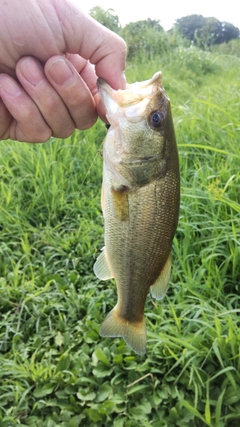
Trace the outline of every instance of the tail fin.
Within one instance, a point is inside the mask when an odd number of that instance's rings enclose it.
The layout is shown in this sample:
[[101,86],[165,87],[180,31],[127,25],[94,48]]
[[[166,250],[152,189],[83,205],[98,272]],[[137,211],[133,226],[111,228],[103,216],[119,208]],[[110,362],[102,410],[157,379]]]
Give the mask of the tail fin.
[[130,322],[119,316],[115,307],[108,315],[102,324],[100,330],[100,335],[104,337],[122,337],[126,342],[136,353],[140,355],[144,355],[146,351],[146,333],[145,318],[140,322]]

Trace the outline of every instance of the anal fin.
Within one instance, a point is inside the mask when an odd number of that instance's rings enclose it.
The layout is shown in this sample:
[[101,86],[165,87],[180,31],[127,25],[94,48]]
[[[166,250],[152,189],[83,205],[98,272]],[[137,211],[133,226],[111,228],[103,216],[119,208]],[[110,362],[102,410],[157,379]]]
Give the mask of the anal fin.
[[152,297],[153,297],[158,300],[162,299],[165,295],[167,291],[168,285],[170,279],[171,267],[171,254],[170,254],[159,276],[156,281],[150,288],[151,293]]

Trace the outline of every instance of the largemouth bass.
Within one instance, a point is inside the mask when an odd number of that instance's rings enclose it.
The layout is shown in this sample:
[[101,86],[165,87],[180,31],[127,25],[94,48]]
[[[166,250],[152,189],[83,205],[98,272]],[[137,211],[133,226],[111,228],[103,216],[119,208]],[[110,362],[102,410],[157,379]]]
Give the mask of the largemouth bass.
[[178,157],[169,99],[161,84],[161,72],[158,72],[149,80],[128,85],[126,90],[114,91],[103,79],[98,79],[99,93],[107,112],[107,118],[110,124],[104,144],[103,153],[104,162],[102,192],[102,208],[104,217],[105,231],[104,237],[105,245],[94,266],[94,272],[99,279],[104,280],[115,278],[117,287],[118,299],[116,306],[107,316],[100,329],[100,335],[106,337],[123,337],[128,345],[138,354],[143,355],[146,350],[146,329],[144,315],[144,305],[150,288],[153,298],[162,299],[167,290],[171,268],[171,247],[179,216],[179,187],[180,183]]

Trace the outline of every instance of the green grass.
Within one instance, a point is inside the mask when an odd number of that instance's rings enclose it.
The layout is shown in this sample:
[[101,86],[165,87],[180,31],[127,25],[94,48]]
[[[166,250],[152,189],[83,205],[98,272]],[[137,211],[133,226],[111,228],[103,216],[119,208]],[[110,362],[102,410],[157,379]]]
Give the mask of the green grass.
[[173,270],[168,294],[162,302],[152,301],[149,295],[145,310],[148,334],[147,356],[142,358],[133,353],[122,339],[104,339],[99,336],[99,326],[116,301],[116,290],[114,282],[98,282],[91,268],[103,244],[103,222],[100,206],[102,159],[100,153],[106,129],[100,121],[90,131],[78,132],[64,141],[54,139],[43,145],[22,144],[8,141],[1,143],[0,271],[0,427],[26,426],[63,427],[87,426],[122,427],[187,427],[238,427],[240,417],[240,202],[240,134],[240,93],[239,58],[220,54],[180,48],[167,56],[144,64],[128,64],[127,75],[130,82],[148,78],[159,69],[163,69],[164,85],[171,99],[179,150],[181,174],[181,207],[179,224],[173,246]]

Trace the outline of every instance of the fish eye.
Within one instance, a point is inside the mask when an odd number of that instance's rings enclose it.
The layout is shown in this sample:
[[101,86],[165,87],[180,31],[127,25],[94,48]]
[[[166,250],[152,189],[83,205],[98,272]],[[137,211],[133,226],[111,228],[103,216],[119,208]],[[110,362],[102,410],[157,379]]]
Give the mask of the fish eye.
[[157,129],[163,126],[163,125],[165,121],[165,116],[163,112],[161,111],[155,111],[151,113],[149,117],[149,123],[150,127]]

